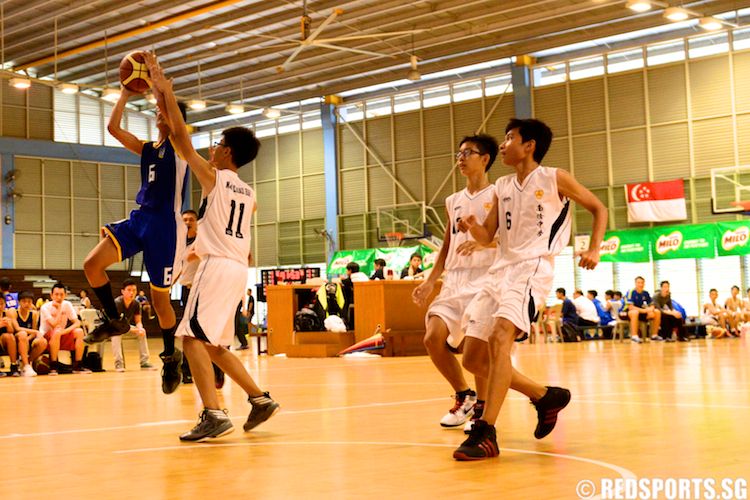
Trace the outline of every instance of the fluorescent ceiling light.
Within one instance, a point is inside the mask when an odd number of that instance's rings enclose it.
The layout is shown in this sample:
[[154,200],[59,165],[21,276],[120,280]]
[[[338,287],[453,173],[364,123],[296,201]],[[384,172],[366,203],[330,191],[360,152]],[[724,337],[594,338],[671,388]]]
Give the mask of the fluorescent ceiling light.
[[683,21],[689,18],[690,16],[689,12],[683,8],[677,7],[670,7],[664,10],[663,17],[671,21],[676,22]]
[[263,113],[267,118],[274,119],[279,118],[281,115],[281,111],[277,109],[271,108],[264,108]]
[[69,83],[61,83],[57,85],[57,89],[61,91],[62,93],[71,95],[72,94],[76,94],[79,90],[79,89],[78,85]]
[[226,111],[231,114],[239,114],[244,112],[244,106],[240,104],[232,103],[233,104],[228,104],[225,108]]
[[714,17],[704,17],[699,19],[699,23],[700,27],[708,31],[715,31],[721,29],[723,26],[722,22],[718,19]]
[[197,99],[191,99],[193,100],[188,100],[187,103],[188,107],[193,110],[202,110],[206,108],[206,102],[205,100]]
[[636,12],[644,12],[650,10],[652,7],[650,0],[628,0],[626,4],[627,8]]
[[9,84],[13,87],[17,89],[26,89],[30,88],[31,84],[31,80],[27,78],[18,77],[14,77],[9,80]]
[[111,102],[115,102],[119,100],[121,93],[119,89],[111,88],[105,88],[102,92],[101,98],[106,101]]

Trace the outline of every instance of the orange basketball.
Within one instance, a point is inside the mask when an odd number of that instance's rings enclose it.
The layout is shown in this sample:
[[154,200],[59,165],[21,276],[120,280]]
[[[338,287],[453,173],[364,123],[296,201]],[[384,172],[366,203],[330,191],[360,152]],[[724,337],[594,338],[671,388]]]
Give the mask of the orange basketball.
[[51,367],[51,362],[49,356],[45,354],[36,359],[32,364],[33,369],[40,375],[45,375],[49,374]]
[[139,51],[135,51],[126,55],[122,60],[120,64],[120,80],[123,86],[132,91],[141,94],[151,88],[151,83],[143,52]]

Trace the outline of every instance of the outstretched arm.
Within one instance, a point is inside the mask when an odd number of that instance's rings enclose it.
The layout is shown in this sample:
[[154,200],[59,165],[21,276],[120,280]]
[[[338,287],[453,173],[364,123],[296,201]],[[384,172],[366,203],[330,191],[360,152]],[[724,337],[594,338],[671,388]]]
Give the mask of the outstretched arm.
[[581,258],[579,266],[586,269],[594,269],[599,262],[599,257],[600,248],[607,225],[608,211],[602,202],[590,191],[584,187],[570,174],[566,170],[558,169],[557,174],[558,192],[581,205],[593,215],[593,228],[589,248],[580,254]]
[[135,135],[121,128],[121,122],[124,109],[128,99],[133,93],[126,88],[122,86],[120,97],[112,110],[107,127],[108,132],[124,146],[128,150],[140,156],[142,154],[143,144]]
[[215,173],[211,164],[196,152],[192,145],[187,129],[172,89],[172,82],[165,77],[162,69],[159,65],[154,54],[146,52],[145,59],[150,75],[155,97],[165,111],[165,115],[169,123],[176,150],[187,162],[205,192],[210,192],[215,184]]

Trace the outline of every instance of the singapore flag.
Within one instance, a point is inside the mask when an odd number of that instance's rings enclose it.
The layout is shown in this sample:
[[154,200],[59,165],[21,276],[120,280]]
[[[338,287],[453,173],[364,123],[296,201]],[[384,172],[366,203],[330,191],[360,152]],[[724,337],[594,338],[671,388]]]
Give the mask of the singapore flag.
[[683,220],[687,218],[683,181],[682,179],[662,182],[648,182],[625,185],[629,222],[650,222]]

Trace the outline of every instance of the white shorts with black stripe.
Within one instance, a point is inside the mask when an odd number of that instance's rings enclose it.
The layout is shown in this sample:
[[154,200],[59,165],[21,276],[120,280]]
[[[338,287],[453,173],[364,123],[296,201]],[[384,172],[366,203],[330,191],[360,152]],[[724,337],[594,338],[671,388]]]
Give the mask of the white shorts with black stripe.
[[197,269],[183,317],[175,335],[182,337],[186,336],[193,337],[216,346],[227,346],[232,344],[234,336],[234,318],[238,303],[243,299],[247,281],[247,266],[235,260],[213,256],[207,256],[201,260]]
[[465,335],[487,341],[491,335],[493,321],[489,321],[487,310],[495,311],[490,315],[493,319],[499,317],[509,320],[522,332],[529,332],[542,304],[544,304],[553,282],[554,262],[552,257],[541,257],[522,261],[503,267],[491,274],[490,281],[467,308],[468,323]]

